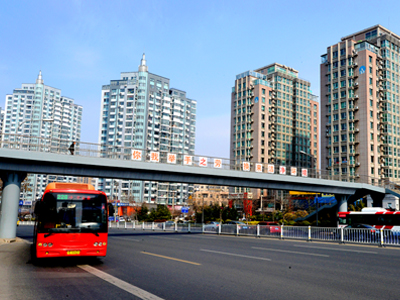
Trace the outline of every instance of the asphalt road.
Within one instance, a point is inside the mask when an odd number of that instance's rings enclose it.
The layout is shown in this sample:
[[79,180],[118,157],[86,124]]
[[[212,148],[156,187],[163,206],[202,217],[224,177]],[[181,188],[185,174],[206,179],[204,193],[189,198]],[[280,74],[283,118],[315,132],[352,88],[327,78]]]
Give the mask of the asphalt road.
[[400,260],[400,249],[335,244],[261,238],[172,233],[110,229],[107,257],[99,259],[73,258],[69,259],[48,259],[36,266],[30,262],[29,247],[32,240],[32,226],[19,226],[17,235],[22,238],[20,242],[0,245],[0,299],[175,299],[336,299],[400,299],[400,287],[398,283]]

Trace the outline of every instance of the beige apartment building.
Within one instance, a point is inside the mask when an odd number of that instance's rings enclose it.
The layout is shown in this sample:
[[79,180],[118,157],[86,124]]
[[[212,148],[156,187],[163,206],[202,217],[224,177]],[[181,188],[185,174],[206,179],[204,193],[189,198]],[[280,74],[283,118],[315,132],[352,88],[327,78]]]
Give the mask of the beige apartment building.
[[[316,96],[312,95],[310,82],[299,77],[296,69],[276,63],[251,71],[247,71],[236,76],[235,85],[232,89],[231,102],[231,130],[230,159],[238,166],[244,161],[256,163],[270,163],[278,165],[303,167],[311,169],[318,168],[319,164],[319,103]],[[260,191],[238,188],[233,192],[252,192],[254,200],[260,198]]]
[[205,206],[211,206],[215,204],[220,206],[224,205],[228,205],[228,201],[229,191],[228,187],[222,186],[197,185],[196,185],[194,187],[194,192],[191,196],[193,197],[189,201],[189,205],[200,207]]
[[355,181],[368,179],[372,183],[384,178],[395,181],[400,175],[399,167],[400,161],[400,118],[399,107],[400,37],[382,26],[377,25],[341,38],[340,42],[327,48],[327,53],[323,55],[320,68],[321,72],[321,109],[323,132],[321,139],[321,166],[335,174],[344,174],[352,177]]

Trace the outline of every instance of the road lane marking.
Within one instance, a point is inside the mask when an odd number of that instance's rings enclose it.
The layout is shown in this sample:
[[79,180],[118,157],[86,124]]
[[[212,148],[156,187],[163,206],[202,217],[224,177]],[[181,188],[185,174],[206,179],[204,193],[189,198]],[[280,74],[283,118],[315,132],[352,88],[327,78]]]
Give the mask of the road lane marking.
[[303,245],[292,245],[295,247],[300,247],[307,248],[318,249],[334,251],[338,251],[353,252],[358,253],[373,254],[377,254],[379,253],[370,251],[356,250],[344,249],[334,248],[318,247]]
[[143,300],[163,300],[163,298],[158,297],[146,291],[128,283],[115,277],[88,265],[78,265],[78,267],[97,277],[98,277],[118,287]]
[[200,251],[213,253],[225,255],[239,257],[254,259],[267,261],[271,261],[271,259],[259,257],[244,255],[232,253],[218,251],[205,249],[200,249]]
[[254,247],[250,247],[253,249],[263,250],[279,252],[284,253],[298,254],[303,255],[315,256],[322,257],[330,257],[329,255],[319,254],[310,253],[294,251],[286,250],[276,249],[272,248]]
[[171,257],[166,256],[153,253],[141,251],[143,252],[140,253],[145,254],[158,257],[167,259],[181,262],[195,265],[201,265],[201,264],[189,261],[179,259]]

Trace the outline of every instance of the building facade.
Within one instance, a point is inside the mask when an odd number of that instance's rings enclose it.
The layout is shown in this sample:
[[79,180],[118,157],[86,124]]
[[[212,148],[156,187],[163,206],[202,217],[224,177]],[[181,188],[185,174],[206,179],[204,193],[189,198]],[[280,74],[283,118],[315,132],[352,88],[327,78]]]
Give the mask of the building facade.
[[[247,71],[236,76],[235,85],[232,89],[231,104],[231,133],[230,158],[237,166],[243,161],[269,163],[278,165],[293,166],[314,169],[319,166],[319,103],[316,96],[312,95],[310,82],[298,77],[298,70],[279,64],[275,63],[253,71]],[[252,191],[255,199],[259,198],[260,192]],[[251,191],[245,189],[236,189],[234,193]]]
[[320,68],[321,72],[321,110],[324,133],[321,138],[322,146],[322,168],[326,169],[335,174],[344,174],[344,176],[351,176],[354,180],[365,179],[372,183],[384,178],[394,181],[400,176],[400,114],[399,109],[400,37],[382,26],[377,25],[344,37],[337,43],[327,48],[327,53],[323,54]]
[[[101,113],[101,119],[99,133],[99,141],[102,153],[113,151],[128,154],[134,149],[176,153],[195,154],[196,101],[187,98],[186,92],[176,89],[170,88],[170,79],[148,72],[144,53],[137,72],[122,72],[120,80],[111,80],[109,85],[102,86]],[[113,180],[115,179],[98,179],[98,188],[104,191],[110,198],[129,202],[177,205],[187,203],[188,196],[193,190],[192,186],[185,184]]]
[[199,207],[216,205],[221,206],[223,205],[228,206],[229,187],[219,186],[196,185],[194,187],[194,192],[192,195],[191,201],[189,201],[189,205]]
[[[45,85],[40,71],[36,82],[31,84],[22,84],[21,88],[14,89],[12,94],[6,95],[6,104],[3,122],[2,135],[3,147],[11,147],[28,151],[39,144],[48,146],[49,152],[51,149],[64,150],[64,154],[68,154],[68,146],[74,141],[79,143],[81,135],[82,106],[74,104],[74,99],[60,95],[62,90]],[[55,181],[75,181],[75,178],[66,176],[44,175],[34,175],[30,174],[28,188],[23,191],[22,199],[34,201],[42,196],[47,183]]]

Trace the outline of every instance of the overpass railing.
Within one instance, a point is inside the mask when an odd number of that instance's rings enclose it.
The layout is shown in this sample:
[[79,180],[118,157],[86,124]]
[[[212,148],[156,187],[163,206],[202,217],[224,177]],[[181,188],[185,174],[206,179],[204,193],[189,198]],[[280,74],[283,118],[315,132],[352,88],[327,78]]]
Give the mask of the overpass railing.
[[[184,151],[177,153],[159,150],[152,150],[129,147],[110,145],[106,143],[101,144],[89,143],[78,141],[73,145],[73,141],[69,140],[57,139],[11,134],[2,134],[1,148],[14,149],[20,151],[34,151],[54,153],[58,154],[124,160],[129,160],[156,163],[182,165],[190,167],[211,168],[241,171],[244,172],[255,172],[284,175],[305,177],[349,182],[364,183],[379,186],[383,186],[388,183],[382,179],[368,176],[364,176],[356,173],[340,173],[333,170],[324,170],[299,166],[290,166],[284,165],[250,161],[235,161],[225,158],[189,154]],[[355,166],[353,161],[348,163]]]

